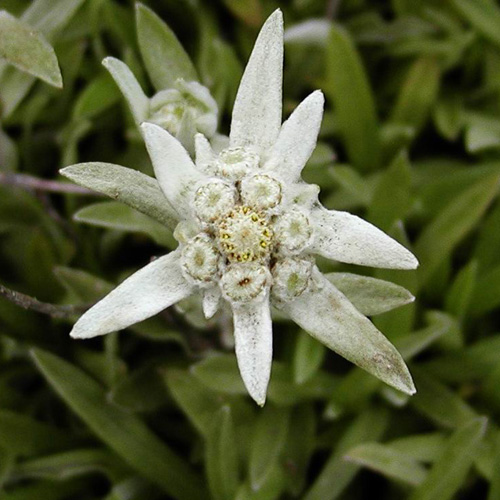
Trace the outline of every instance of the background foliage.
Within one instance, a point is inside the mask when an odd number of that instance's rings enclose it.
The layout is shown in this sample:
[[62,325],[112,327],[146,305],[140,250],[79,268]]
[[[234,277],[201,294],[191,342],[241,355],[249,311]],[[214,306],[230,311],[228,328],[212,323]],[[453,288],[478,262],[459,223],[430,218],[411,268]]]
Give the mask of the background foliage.
[[[157,0],[146,3],[173,28],[222,110],[220,130],[227,133],[229,115],[241,73],[261,23],[277,7],[283,8],[286,24],[285,113],[316,87],[325,90],[327,105],[320,143],[303,176],[321,186],[324,206],[360,214],[412,248],[422,264],[416,272],[379,271],[321,262],[324,271],[350,271],[387,279],[404,286],[418,297],[415,303],[375,317],[374,322],[402,352],[414,376],[418,392],[413,398],[404,397],[317,343],[284,320],[275,326],[275,358],[267,405],[261,410],[245,394],[231,350],[224,347],[226,332],[201,320],[195,306],[189,302],[120,333],[87,342],[72,341],[67,334],[79,308],[95,301],[119,281],[173,245],[169,231],[121,204],[108,201],[58,179],[58,168],[81,161],[107,161],[152,174],[151,166],[125,101],[100,61],[109,54],[128,62],[150,96],[154,91],[142,61],[136,33],[133,2],[110,0],[2,0],[0,22],[0,56],[13,64],[0,63],[0,283],[56,307],[52,308],[18,296],[15,301],[52,313],[48,315],[24,309],[0,296],[0,496],[6,500],[104,499],[109,500],[175,499],[258,500],[298,498],[316,500],[379,498],[421,500],[500,499],[500,335],[498,325],[500,298],[500,207],[497,198],[500,175],[500,9],[494,0],[275,0]],[[28,52],[8,45],[17,19],[37,30]]]

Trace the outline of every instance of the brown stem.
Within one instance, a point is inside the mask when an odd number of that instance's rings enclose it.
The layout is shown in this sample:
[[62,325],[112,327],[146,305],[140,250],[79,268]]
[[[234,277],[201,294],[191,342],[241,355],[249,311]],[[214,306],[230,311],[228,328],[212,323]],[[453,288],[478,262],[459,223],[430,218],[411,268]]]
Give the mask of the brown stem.
[[333,20],[336,16],[338,12],[338,10],[340,6],[341,0],[329,0],[327,4],[326,13],[326,17],[331,20]]
[[0,172],[0,184],[15,186],[30,190],[43,191],[57,193],[100,196],[89,189],[71,183],[40,179],[31,175],[7,172]]
[[91,305],[58,305],[42,302],[30,296],[10,289],[1,284],[0,285],[0,296],[4,297],[11,302],[27,310],[30,310],[51,316],[52,318],[69,319],[86,311]]

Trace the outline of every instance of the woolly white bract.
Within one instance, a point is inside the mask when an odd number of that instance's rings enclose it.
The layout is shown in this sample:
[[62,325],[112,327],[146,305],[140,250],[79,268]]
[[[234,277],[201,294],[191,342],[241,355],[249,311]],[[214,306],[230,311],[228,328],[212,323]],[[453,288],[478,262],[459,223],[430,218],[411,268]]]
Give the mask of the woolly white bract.
[[314,92],[300,104],[285,123],[281,124],[282,107],[283,24],[281,11],[276,11],[267,20],[260,33],[241,81],[234,107],[228,148],[216,154],[203,134],[195,135],[196,164],[176,138],[154,123],[142,123],[143,135],[161,188],[170,205],[175,209],[179,222],[174,234],[179,242],[178,249],[154,261],[131,276],[82,316],[75,325],[71,334],[74,338],[88,338],[122,329],[151,316],[194,293],[201,292],[206,317],[214,315],[223,299],[233,311],[236,355],[242,378],[249,393],[259,405],[264,405],[272,361],[271,303],[322,343],[394,387],[409,394],[416,392],[404,360],[392,345],[315,266],[313,254],[343,262],[384,268],[412,269],[419,265],[413,254],[374,226],[349,213],[326,210],[318,201],[319,187],[302,182],[300,173],[315,147],[323,112],[324,99],[320,91]]

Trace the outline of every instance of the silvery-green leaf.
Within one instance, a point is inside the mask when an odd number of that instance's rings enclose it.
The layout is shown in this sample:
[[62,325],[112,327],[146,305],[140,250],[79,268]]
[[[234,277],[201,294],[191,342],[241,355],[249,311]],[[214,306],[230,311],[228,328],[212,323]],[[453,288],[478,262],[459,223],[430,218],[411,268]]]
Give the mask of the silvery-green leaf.
[[175,246],[172,234],[164,225],[126,205],[119,202],[107,201],[89,205],[81,209],[73,216],[76,221],[106,228],[115,229],[127,232],[139,232],[144,233],[151,237],[157,244],[169,247]]
[[233,313],[235,344],[235,351],[241,376],[248,391],[252,398],[261,406],[265,404],[267,387],[270,379],[272,359],[272,324],[270,310],[269,298],[267,297],[260,301],[253,301],[247,304],[232,304]]
[[203,312],[206,319],[209,319],[214,316],[218,309],[221,296],[220,288],[217,285],[212,287],[208,288],[203,291],[203,297],[202,302]]
[[451,500],[463,484],[486,431],[487,421],[486,417],[471,419],[454,432],[446,444],[442,453],[435,463],[425,479],[409,498],[413,500]]
[[343,293],[356,308],[360,312],[364,315],[369,316],[377,315],[412,302],[416,299],[409,291],[402,287],[391,282],[370,277],[347,273],[329,273],[326,276],[331,283]]
[[378,443],[363,443],[349,450],[346,455],[345,459],[380,473],[389,478],[414,486],[421,484],[424,480],[427,474],[426,468],[417,461],[411,457],[406,455],[402,452],[387,445]]
[[192,293],[193,286],[186,281],[181,270],[179,262],[180,251],[174,251],[155,260],[133,274],[79,318],[70,335],[74,338],[85,339],[121,330],[152,316],[188,296]]
[[230,136],[230,143],[232,147],[250,147],[260,154],[267,152],[277,139],[281,125],[282,115],[282,83],[283,61],[283,18],[280,10],[276,10],[267,20],[259,34],[241,80],[233,109]]
[[139,46],[144,63],[153,84],[158,91],[173,87],[176,80],[182,78],[188,81],[198,81],[197,73],[189,57],[173,32],[153,11],[139,2],[136,6],[136,20]]
[[131,207],[160,222],[170,229],[174,229],[178,221],[178,216],[169,203],[155,179],[135,170],[113,164],[98,162],[90,162],[73,165],[62,169],[59,173],[80,185],[106,195]]
[[299,180],[301,172],[312,153],[316,145],[323,114],[324,97],[321,91],[315,91],[305,99],[299,105],[282,125],[278,138],[271,151],[269,158],[264,166],[286,182],[295,182]]
[[342,262],[368,266],[395,269],[415,269],[418,265],[418,261],[412,253],[382,231],[371,224],[356,216],[348,213],[320,208],[313,211],[311,215],[311,219],[313,226],[313,241],[310,248],[311,251],[330,259]]
[[195,166],[188,153],[178,140],[165,130],[154,124],[145,122],[141,126],[148,151],[155,171],[155,175],[165,195],[178,214],[184,218],[191,212],[193,192],[198,182],[207,178]]
[[43,35],[27,24],[11,15],[5,11],[0,11],[0,57],[21,70],[39,78],[56,87],[62,88],[63,84],[62,79],[55,52]]
[[359,313],[343,294],[336,289],[316,268],[314,271],[313,284],[295,300],[284,305],[283,309],[290,317],[294,321],[311,335],[331,349],[383,381],[401,391],[410,395],[416,392],[409,372],[401,356],[390,342],[375,327],[366,317]]
[[111,57],[107,57],[102,62],[113,78],[127,101],[135,121],[137,125],[145,121],[149,113],[149,100],[143,91],[135,76],[127,65],[118,59]]

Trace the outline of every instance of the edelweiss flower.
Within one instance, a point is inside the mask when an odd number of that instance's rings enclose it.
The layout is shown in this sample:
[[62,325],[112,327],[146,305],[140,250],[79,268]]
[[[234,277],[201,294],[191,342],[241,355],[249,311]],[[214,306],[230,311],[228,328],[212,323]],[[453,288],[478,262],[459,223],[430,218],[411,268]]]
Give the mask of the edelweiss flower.
[[152,262],[131,276],[83,315],[75,325],[71,334],[74,338],[88,338],[122,329],[151,316],[194,293],[202,292],[204,315],[211,317],[224,299],[232,308],[237,362],[247,390],[259,406],[264,404],[271,370],[272,354],[271,304],[282,311],[316,339],[399,390],[412,394],[415,390],[407,368],[398,352],[367,318],[360,314],[341,292],[323,276],[314,263],[313,254],[348,263],[398,269],[413,269],[419,264],[407,249],[370,224],[348,213],[327,210],[318,203],[318,187],[305,184],[300,177],[301,171],[315,147],[322,117],[324,100],[321,91],[314,92],[300,104],[285,123],[281,125],[282,107],[283,21],[279,9],[266,22],[259,35],[242,79],[234,107],[228,148],[216,155],[203,135],[196,135],[196,165],[178,140],[155,124],[143,123],[143,133],[159,184],[169,203],[175,208],[179,222],[174,234],[179,242],[178,249]]

